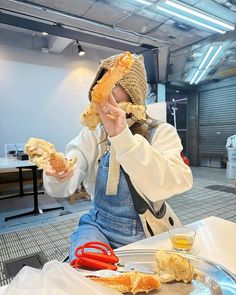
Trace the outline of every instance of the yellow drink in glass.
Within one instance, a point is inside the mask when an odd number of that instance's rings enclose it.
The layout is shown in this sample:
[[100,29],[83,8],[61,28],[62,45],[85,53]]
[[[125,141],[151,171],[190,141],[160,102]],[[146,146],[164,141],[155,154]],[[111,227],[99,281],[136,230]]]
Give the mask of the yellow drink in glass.
[[176,228],[173,228],[169,230],[169,234],[172,245],[175,250],[185,252],[189,251],[192,248],[196,233],[194,230],[184,227],[180,227]]

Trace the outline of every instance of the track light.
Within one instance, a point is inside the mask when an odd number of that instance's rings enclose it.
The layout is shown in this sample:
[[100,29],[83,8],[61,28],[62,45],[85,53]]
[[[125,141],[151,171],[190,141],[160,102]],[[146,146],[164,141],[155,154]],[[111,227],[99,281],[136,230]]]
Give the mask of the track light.
[[84,56],[86,53],[83,49],[81,45],[79,43],[77,39],[76,43],[78,51],[78,55],[80,56]]

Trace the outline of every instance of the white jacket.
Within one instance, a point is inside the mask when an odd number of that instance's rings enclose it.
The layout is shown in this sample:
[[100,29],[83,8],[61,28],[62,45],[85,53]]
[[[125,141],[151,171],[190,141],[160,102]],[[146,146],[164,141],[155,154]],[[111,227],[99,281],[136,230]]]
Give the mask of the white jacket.
[[[179,137],[174,127],[166,123],[162,123],[156,129],[152,138],[151,144],[142,136],[138,134],[133,135],[128,127],[120,134],[109,139],[116,152],[116,159],[122,165],[124,169],[129,175],[134,186],[141,196],[145,197],[154,203],[168,198],[176,194],[182,193],[192,187],[192,174],[190,169],[183,161],[180,155],[182,147]],[[66,147],[66,154],[68,158],[72,158],[77,157],[77,164],[73,176],[64,183],[59,183],[55,178],[44,175],[44,185],[48,194],[54,197],[67,197],[73,194],[82,181],[88,193],[93,197],[94,193],[95,179],[99,160],[104,150],[104,142],[105,136],[101,128],[97,128],[96,131],[91,131],[84,127],[77,137],[72,140]]]

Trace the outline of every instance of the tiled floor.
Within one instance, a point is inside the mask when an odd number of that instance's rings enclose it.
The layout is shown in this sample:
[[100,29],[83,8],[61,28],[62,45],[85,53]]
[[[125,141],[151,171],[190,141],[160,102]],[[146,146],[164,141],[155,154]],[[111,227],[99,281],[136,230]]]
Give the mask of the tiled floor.
[[233,182],[233,179],[229,179],[225,177],[225,170],[221,169],[201,167],[193,167],[192,169],[194,180],[193,188],[189,191],[180,195],[174,197],[168,202],[174,210],[184,225],[212,215],[235,222],[236,222],[236,193]]
[[[81,196],[79,200],[72,204],[69,202],[68,198],[52,198],[45,193],[38,195],[38,201],[40,209],[57,207],[62,205],[64,208],[63,212],[62,209],[45,212],[44,214],[30,215],[24,217],[11,219],[5,222],[5,217],[13,216],[19,214],[30,211],[32,211],[33,205],[33,200],[32,195],[27,195],[22,198],[18,197],[7,199],[0,199],[0,234],[12,232],[20,230],[28,229],[30,227],[34,227],[46,225],[59,222],[70,219],[80,216],[82,211],[88,210],[91,206],[91,202],[85,198]],[[27,191],[32,188],[29,186],[24,186]]]
[[[193,188],[189,191],[180,195],[175,196],[168,201],[179,217],[183,224],[187,224],[206,217],[214,215],[231,221],[236,222],[236,192],[233,186],[233,180],[225,178],[225,170],[221,169],[200,167],[198,168],[192,168],[194,179],[194,183]],[[28,223],[27,228],[23,227],[23,229],[6,233],[0,235],[0,285],[4,285],[10,282],[11,279],[7,279],[3,267],[4,262],[11,259],[43,251],[49,260],[55,259],[62,260],[67,254],[70,241],[70,234],[76,227],[80,216],[84,211],[75,214],[71,214],[53,223],[48,218],[48,224],[31,227]]]

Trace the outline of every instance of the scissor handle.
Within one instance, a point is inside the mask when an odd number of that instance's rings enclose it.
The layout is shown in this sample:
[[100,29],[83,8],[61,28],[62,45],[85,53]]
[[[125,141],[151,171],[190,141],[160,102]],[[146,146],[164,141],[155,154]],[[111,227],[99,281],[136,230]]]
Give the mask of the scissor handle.
[[[117,270],[117,266],[113,264],[118,263],[119,259],[114,253],[114,252],[110,246],[102,242],[96,241],[90,241],[92,242],[88,242],[83,245],[76,248],[75,252],[76,258],[70,262],[70,265],[75,268],[84,267],[95,269],[104,269]],[[88,249],[96,249],[101,251],[101,253],[86,251]]]
[[[86,254],[88,252],[83,251],[85,250],[85,245],[84,245],[77,247],[75,251],[75,254],[78,258]],[[96,249],[101,250],[104,255],[108,255],[107,251],[103,248],[99,246],[94,245],[90,247],[88,247],[88,249],[93,248],[91,249]],[[80,250],[80,254],[79,252]]]
[[91,252],[86,252],[80,256],[85,257],[101,261],[109,263],[118,263],[119,259],[117,256],[113,255],[104,254]]
[[107,263],[102,261],[97,260],[82,256],[78,261],[78,266],[76,267],[80,266],[89,268],[99,270],[97,269],[102,269],[117,270],[117,266],[112,264]]
[[103,250],[102,249],[106,251],[106,252],[108,255],[107,251],[108,249],[112,256],[113,255],[114,255],[113,249],[107,244],[99,241],[90,241],[92,242],[88,242],[83,245],[83,252],[85,248],[94,248],[99,249]]
[[[103,254],[108,255],[110,255],[115,256],[114,252],[110,246],[105,243],[98,241],[90,241],[92,242],[88,242],[83,245],[80,246],[76,248],[75,253],[75,254],[78,258],[81,257],[81,253],[83,255],[86,253],[85,249],[96,249],[100,250]],[[81,252],[80,254],[79,252],[80,250]]]

